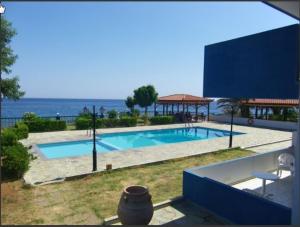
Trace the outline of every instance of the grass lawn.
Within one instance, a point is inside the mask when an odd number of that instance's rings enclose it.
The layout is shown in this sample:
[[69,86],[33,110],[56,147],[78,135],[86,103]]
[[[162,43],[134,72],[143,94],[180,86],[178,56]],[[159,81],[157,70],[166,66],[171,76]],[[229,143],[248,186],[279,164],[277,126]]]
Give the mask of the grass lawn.
[[1,187],[2,191],[1,202],[1,214],[2,224],[101,224],[105,218],[115,215],[121,192],[124,187],[133,184],[148,185],[154,203],[160,202],[181,195],[182,191],[182,171],[186,168],[201,165],[205,165],[216,162],[252,155],[254,152],[238,149],[234,150],[226,150],[173,161],[167,161],[157,164],[150,164],[138,167],[97,174],[80,179],[53,184],[35,187],[24,187],[21,181],[2,183]]

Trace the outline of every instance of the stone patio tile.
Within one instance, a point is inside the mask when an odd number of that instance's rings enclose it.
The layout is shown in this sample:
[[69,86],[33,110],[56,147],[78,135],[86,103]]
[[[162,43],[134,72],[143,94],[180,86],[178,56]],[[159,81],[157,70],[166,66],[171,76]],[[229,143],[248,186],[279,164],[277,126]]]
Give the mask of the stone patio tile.
[[[136,149],[128,149],[128,150],[97,154],[98,171],[104,171],[106,164],[112,164],[113,169],[161,161],[212,152],[218,150],[228,148],[228,136],[210,139],[168,144],[158,146],[144,147]],[[54,159],[43,159],[34,147],[30,150],[38,157],[30,163],[30,168],[24,176],[25,182],[29,184],[35,184],[43,182],[50,182],[54,180],[79,175],[92,173],[92,150],[90,155],[66,158]],[[257,147],[252,149],[258,152],[262,152],[270,146],[274,149],[279,149],[286,146],[290,142],[282,143],[275,143],[279,141],[287,141],[292,139],[292,132],[290,132],[234,125],[234,131],[246,133],[239,135],[233,137],[233,146],[249,147],[272,143],[272,144],[267,146],[262,150]],[[35,144],[92,139],[86,135],[86,130],[75,130],[73,131],[67,131],[40,133],[30,133],[29,137],[21,142],[28,146]],[[103,133],[122,132],[173,128],[177,128],[184,127],[184,124],[171,124],[173,125],[149,126],[143,126],[124,128],[98,129],[96,133]],[[193,125],[196,126],[226,130],[230,129],[230,125],[210,122],[201,122]]]

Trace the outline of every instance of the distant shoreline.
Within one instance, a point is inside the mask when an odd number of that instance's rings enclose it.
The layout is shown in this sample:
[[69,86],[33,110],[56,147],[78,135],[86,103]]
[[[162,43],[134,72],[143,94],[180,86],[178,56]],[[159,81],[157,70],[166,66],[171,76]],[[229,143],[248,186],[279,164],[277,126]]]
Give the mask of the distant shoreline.
[[[103,98],[37,98],[27,97],[25,98],[20,98],[20,100],[34,100],[40,99],[49,100],[115,100],[119,101],[122,100],[122,101],[126,99],[119,99]],[[2,100],[5,101],[11,101],[15,102],[14,100],[10,100],[5,98],[5,99]],[[19,100],[16,100],[16,102],[19,101]]]

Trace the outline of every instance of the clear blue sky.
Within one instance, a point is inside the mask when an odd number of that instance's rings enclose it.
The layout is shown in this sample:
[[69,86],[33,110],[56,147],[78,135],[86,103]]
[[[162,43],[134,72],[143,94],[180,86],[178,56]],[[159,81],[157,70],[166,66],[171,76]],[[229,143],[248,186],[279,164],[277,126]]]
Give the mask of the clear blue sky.
[[13,68],[12,74],[20,77],[22,87],[26,92],[26,97],[81,98],[124,98],[132,94],[133,89],[146,84],[153,84],[161,96],[176,93],[187,93],[202,96],[204,46],[209,44],[284,26],[296,23],[297,21],[282,13],[260,2],[211,2],[171,2],[141,3],[125,2],[106,2],[40,3],[32,3],[3,2],[6,7],[5,17],[12,22],[18,33],[12,43],[12,47],[19,57]]

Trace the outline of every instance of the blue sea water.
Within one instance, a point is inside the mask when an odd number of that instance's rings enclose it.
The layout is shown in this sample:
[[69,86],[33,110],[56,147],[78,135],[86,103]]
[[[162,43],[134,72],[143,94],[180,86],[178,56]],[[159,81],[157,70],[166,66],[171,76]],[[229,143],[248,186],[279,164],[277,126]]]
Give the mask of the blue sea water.
[[[22,98],[21,100],[15,101],[5,99],[2,103],[1,117],[21,117],[26,112],[33,112],[40,116],[55,116],[57,112],[62,116],[73,116],[78,114],[86,105],[91,111],[94,104],[96,107],[96,111],[99,112],[99,108],[102,106],[107,110],[114,109],[119,112],[128,111],[126,106],[124,100],[118,99],[66,99],[44,98]],[[210,112],[213,113],[220,113],[220,109],[217,109],[217,106],[215,102],[211,103]],[[204,112],[205,114],[207,110],[206,107],[199,108],[199,112]],[[157,111],[162,111],[162,107],[157,105]],[[153,113],[153,107],[148,108],[150,114]],[[189,111],[193,112],[194,111],[193,107],[190,107]],[[142,113],[143,109],[136,106]]]

